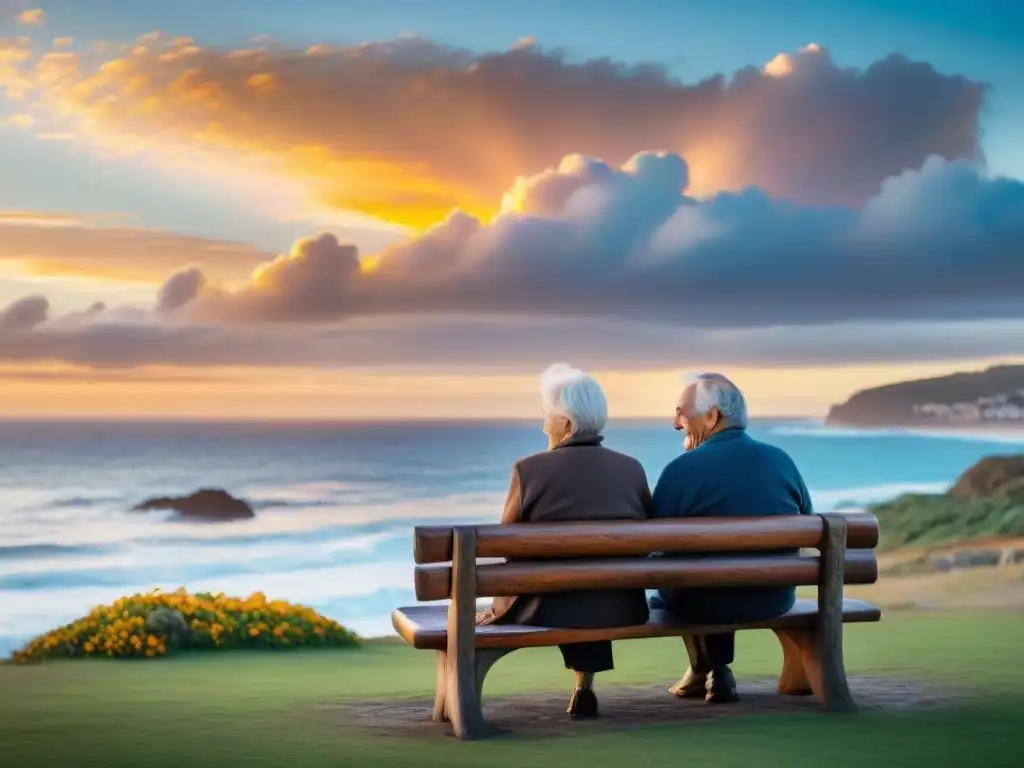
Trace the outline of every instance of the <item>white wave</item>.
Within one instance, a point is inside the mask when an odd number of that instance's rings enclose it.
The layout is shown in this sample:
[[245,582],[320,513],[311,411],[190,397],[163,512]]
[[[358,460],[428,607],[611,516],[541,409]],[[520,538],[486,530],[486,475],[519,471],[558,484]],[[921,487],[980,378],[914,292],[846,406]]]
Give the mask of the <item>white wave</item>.
[[83,488],[70,490],[66,487],[24,486],[3,486],[2,492],[4,514],[34,516],[47,511],[60,510],[60,514],[72,516],[94,505],[107,505],[119,503],[122,498],[121,492],[111,488]]
[[0,561],[0,577],[21,576],[46,573],[56,578],[63,576],[70,579],[93,570],[114,569],[176,567],[182,570],[199,565],[222,565],[268,561],[283,565],[296,562],[310,563],[317,560],[330,561],[355,553],[367,554],[383,542],[409,538],[408,531],[398,530],[392,532],[336,537],[318,542],[257,542],[241,546],[207,546],[191,549],[186,546],[174,545],[135,546],[125,551],[107,555],[47,555],[25,559]]
[[[391,637],[397,635],[389,617],[386,613],[379,618],[366,618],[347,621],[341,618],[332,617],[364,639]],[[2,649],[0,649],[0,655],[2,655]]]
[[328,481],[320,481],[281,485],[250,485],[238,489],[238,495],[256,504],[266,500],[298,505],[305,503],[319,503],[325,500],[343,500],[368,494],[380,493],[380,485],[376,483],[363,483]]
[[[99,605],[108,604],[124,596],[159,589],[170,591],[182,586],[191,592],[218,592],[243,597],[258,591],[272,598],[307,604],[313,604],[366,595],[385,589],[407,590],[412,588],[412,562],[393,561],[284,572],[248,574],[184,582],[143,583],[110,587],[71,587],[41,591],[0,590],[0,636],[15,637],[30,637],[75,620]],[[381,616],[386,617],[393,606],[381,605]]]
[[436,498],[347,507],[292,508],[263,510],[253,519],[219,523],[185,522],[161,513],[113,512],[109,510],[76,510],[73,521],[68,518],[66,509],[53,517],[43,514],[27,519],[0,519],[0,545],[38,545],[81,546],[126,543],[155,543],[168,538],[202,541],[212,541],[232,537],[256,538],[269,535],[309,533],[324,529],[401,520],[438,519],[497,520],[504,495],[492,493],[464,493]]
[[820,425],[781,425],[769,428],[767,432],[773,435],[824,438],[844,438],[912,437],[1007,444],[1024,444],[1024,428],[1020,431],[1002,431],[981,429],[973,430],[930,428],[867,428],[833,427]]
[[882,502],[904,494],[934,494],[946,492],[950,483],[925,482],[921,483],[904,482],[823,490],[810,489],[810,494],[816,512],[826,512],[835,510],[839,506],[844,507],[844,511],[854,511],[849,507],[861,507],[874,503]]

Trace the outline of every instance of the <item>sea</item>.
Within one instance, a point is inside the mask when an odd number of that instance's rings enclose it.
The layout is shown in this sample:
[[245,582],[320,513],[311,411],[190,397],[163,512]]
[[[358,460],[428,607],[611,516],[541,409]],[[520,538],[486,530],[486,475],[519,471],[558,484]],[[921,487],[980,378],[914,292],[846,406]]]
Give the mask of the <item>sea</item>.
[[[178,588],[245,596],[255,592],[312,606],[367,638],[391,634],[390,609],[415,602],[412,587],[412,530],[415,525],[495,522],[500,515],[513,462],[546,446],[537,423],[456,421],[364,423],[0,422],[0,657],[6,657],[27,640],[125,595]],[[810,420],[754,420],[750,434],[785,449],[801,468],[817,511],[852,511],[906,492],[941,492],[969,465],[987,455],[1024,452],[1024,433],[837,429]],[[204,487],[223,488],[253,504],[256,519],[228,523],[184,522],[170,514],[129,512],[131,506],[151,496],[185,494]],[[653,488],[662,467],[681,451],[680,435],[663,421],[613,421],[606,431],[606,446],[635,456],[643,464]]]

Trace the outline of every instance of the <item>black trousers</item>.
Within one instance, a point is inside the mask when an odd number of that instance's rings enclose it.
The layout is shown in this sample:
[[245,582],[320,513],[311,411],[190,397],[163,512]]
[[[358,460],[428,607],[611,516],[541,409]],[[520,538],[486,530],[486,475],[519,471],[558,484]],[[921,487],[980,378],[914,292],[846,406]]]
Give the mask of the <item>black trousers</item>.
[[612,646],[611,641],[595,641],[559,645],[559,649],[563,657],[565,667],[576,672],[592,674],[608,671],[614,669]]
[[721,634],[694,636],[693,640],[696,652],[696,658],[691,660],[691,665],[695,673],[706,674],[715,668],[730,665],[734,662],[735,648],[735,633],[730,632]]
[[[795,589],[787,588],[735,588],[680,590],[659,590],[659,596],[665,610],[686,623],[712,625],[769,620],[785,613],[792,608],[795,600]],[[730,665],[734,662],[735,646],[735,632],[710,635],[695,636],[696,659],[691,661],[695,672],[706,673],[717,667]]]

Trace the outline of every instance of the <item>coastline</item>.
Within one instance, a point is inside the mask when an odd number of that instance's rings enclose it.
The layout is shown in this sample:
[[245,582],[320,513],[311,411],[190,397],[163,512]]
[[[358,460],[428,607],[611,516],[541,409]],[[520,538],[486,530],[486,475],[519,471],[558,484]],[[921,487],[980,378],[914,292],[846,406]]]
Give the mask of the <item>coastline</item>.
[[1011,435],[1024,437],[1024,421],[1017,423],[1000,423],[994,422],[971,424],[938,424],[904,423],[871,424],[824,420],[821,424],[826,428],[872,431],[887,430],[892,430],[926,434],[930,436],[943,433],[954,433],[962,435],[976,434],[982,436],[996,434]]

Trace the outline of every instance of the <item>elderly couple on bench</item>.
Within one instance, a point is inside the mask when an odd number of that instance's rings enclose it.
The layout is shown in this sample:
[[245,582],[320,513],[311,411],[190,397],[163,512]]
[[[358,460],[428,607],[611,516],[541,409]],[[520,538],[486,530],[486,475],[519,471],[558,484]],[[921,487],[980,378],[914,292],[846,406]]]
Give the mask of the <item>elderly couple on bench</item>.
[[[725,376],[713,373],[699,374],[683,389],[671,424],[685,435],[682,454],[665,466],[652,494],[643,468],[636,459],[601,446],[608,408],[604,394],[595,378],[562,364],[549,368],[541,377],[543,428],[549,440],[548,450],[516,461],[501,522],[507,524],[689,517],[746,517],[752,515],[796,515],[813,513],[809,493],[795,463],[779,448],[754,440],[747,432],[747,408],[741,391]],[[492,606],[477,614],[476,624],[500,624],[589,629],[645,624],[650,613],[645,591],[629,589],[494,598]],[[650,604],[689,624],[724,625],[770,620],[792,609],[795,599],[794,587],[736,587],[711,589],[660,589]],[[734,655],[734,633],[696,637],[696,660],[670,692],[682,698],[703,698],[712,703],[737,702],[736,682],[730,669]],[[608,640],[559,645],[566,667],[575,673],[575,687],[566,710],[571,718],[584,719],[598,716],[598,702],[592,687],[595,674],[613,669],[612,643]]]

